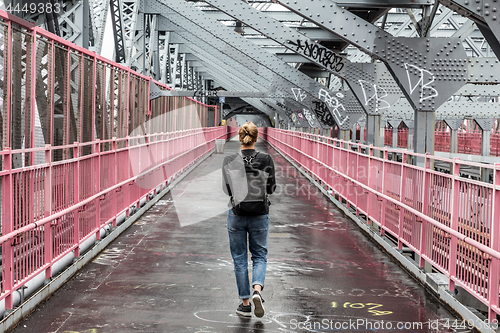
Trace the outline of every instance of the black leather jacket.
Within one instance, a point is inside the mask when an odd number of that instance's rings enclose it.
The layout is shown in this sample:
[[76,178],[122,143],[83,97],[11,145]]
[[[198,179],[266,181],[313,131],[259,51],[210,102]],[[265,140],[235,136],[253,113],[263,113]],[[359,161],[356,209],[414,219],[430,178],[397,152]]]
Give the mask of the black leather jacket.
[[[252,170],[262,170],[268,173],[268,177],[266,187],[266,193],[271,194],[275,191],[276,185],[274,162],[269,154],[261,152],[260,151],[252,161],[250,166],[245,165],[246,173],[252,172]],[[236,215],[249,216],[264,215],[269,213],[269,205],[264,202],[246,202],[242,201],[236,208],[233,204],[233,213]],[[223,190],[225,194],[232,196],[228,175],[225,171],[225,167],[238,157],[238,153],[224,157],[224,160],[222,169],[223,177]],[[246,149],[241,151],[244,156],[250,156],[255,153],[255,149]]]

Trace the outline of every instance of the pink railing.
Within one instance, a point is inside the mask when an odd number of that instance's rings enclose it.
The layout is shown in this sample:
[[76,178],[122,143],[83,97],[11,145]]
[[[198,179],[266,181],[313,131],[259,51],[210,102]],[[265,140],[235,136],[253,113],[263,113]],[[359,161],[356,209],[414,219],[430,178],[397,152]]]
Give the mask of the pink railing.
[[458,153],[477,155],[481,155],[481,136],[482,138],[481,132],[458,132]]
[[393,136],[392,129],[391,127],[387,127],[385,128],[384,129],[384,145],[387,146],[392,147],[393,141]]
[[496,132],[494,132],[491,134],[490,141],[490,155],[493,156],[500,156],[500,133]]
[[[70,251],[75,251],[75,256],[79,256],[79,245],[88,238],[94,236],[99,240],[101,228],[110,223],[116,226],[116,218],[124,213],[128,215],[129,208],[160,186],[169,182],[213,149],[217,138],[225,139],[234,134],[226,127],[192,129],[166,133],[99,141],[56,147],[48,145],[44,148],[26,149],[19,151],[4,150],[0,153],[4,160],[4,169],[0,174],[2,178],[2,235],[0,239],[2,246],[2,292],[0,299],[6,299],[6,308],[12,308],[10,294],[39,273],[45,271],[47,278],[51,276],[51,265]],[[17,153],[31,154],[41,151],[46,157],[45,163],[33,167],[10,169],[13,155]],[[61,161],[54,161],[55,152],[61,149],[73,150],[73,158]],[[81,156],[78,152],[83,148],[90,148],[90,154]],[[108,143],[111,147],[108,151],[101,151],[101,147]],[[140,141],[133,146],[129,143]]]
[[398,129],[397,140],[397,146],[401,148],[407,148],[408,146],[408,128],[404,128],[402,129]]
[[[380,227],[381,234],[389,233],[398,240],[398,249],[407,246],[420,256],[420,267],[424,266],[426,260],[449,278],[449,289],[453,291],[456,283],[489,307],[489,321],[496,319],[496,314],[500,314],[499,304],[500,246],[500,163],[493,166],[434,157],[430,155],[409,154],[403,153],[402,162],[397,162],[388,158],[389,153],[399,153],[396,149],[377,148],[305,133],[268,128],[264,133],[265,139],[320,182],[322,186],[330,189],[349,205],[367,216],[367,223],[374,223]],[[460,177],[459,170],[461,165],[485,168],[494,172],[494,185]],[[437,160],[452,163],[452,174],[439,173],[429,167]],[[408,156],[422,159],[424,167],[414,166],[406,162]],[[351,150],[352,145],[366,149],[367,154]],[[373,153],[376,148],[384,154],[382,158]]]
[[436,130],[435,133],[435,151],[446,152],[450,152],[450,132],[448,131],[440,130]]
[[[227,127],[208,127],[209,112],[214,112],[216,120],[217,108],[200,103],[190,98],[174,97],[160,97],[150,102],[150,78],[106,59],[0,10],[0,63],[0,93],[4,96],[1,112],[3,121],[0,127],[0,160],[2,275],[0,279],[0,301],[5,301],[5,310],[13,307],[13,292],[38,275],[45,273],[46,278],[52,277],[52,264],[72,251],[78,257],[80,244],[91,237],[100,238],[100,228],[110,223],[116,225],[117,216],[128,214],[130,206],[135,206],[162,185],[166,184],[214,149],[214,139],[226,139],[235,133],[235,129]],[[161,89],[169,88],[158,83]]]

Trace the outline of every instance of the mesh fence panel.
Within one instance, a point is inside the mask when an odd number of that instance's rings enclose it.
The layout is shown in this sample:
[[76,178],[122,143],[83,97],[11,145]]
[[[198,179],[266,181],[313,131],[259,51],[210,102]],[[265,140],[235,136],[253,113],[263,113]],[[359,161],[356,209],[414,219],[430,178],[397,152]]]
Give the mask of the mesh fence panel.
[[[52,74],[54,78],[53,93],[53,117],[52,140],[51,144],[54,146],[62,146],[65,142],[65,124],[67,124],[69,95],[67,83],[68,77],[68,51],[64,49],[61,45],[55,45],[54,52],[54,71]],[[63,160],[63,152],[60,150],[54,150],[53,159],[54,161]]]
[[[34,147],[43,147],[47,144],[51,144],[50,136],[52,124],[51,104],[52,98],[52,50],[51,43],[38,36],[37,37],[35,68],[35,109],[35,133]],[[35,165],[41,164],[45,162],[45,157],[43,152],[35,152],[34,161]]]

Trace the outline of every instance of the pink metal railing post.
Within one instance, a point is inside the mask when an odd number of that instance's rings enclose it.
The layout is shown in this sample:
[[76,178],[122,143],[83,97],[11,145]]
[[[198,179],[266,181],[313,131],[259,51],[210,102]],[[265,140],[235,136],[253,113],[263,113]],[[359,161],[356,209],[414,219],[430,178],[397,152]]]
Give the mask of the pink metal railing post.
[[[131,185],[133,185],[133,183],[128,183],[128,186],[123,186],[121,190],[122,190],[122,194],[124,198],[124,202],[125,202],[127,206],[126,213],[126,217],[130,216],[130,211],[129,207],[131,200]],[[120,162],[119,165],[121,165],[124,170],[127,170],[124,178],[129,179],[131,172],[131,170],[130,161],[126,160],[121,154],[122,157]],[[127,135],[125,139],[125,143],[127,158],[130,153],[129,140],[129,136]]]
[[[94,161],[94,182],[93,187],[97,190],[94,193],[100,192],[100,174],[101,164],[100,141],[98,138],[94,144],[94,154],[97,155],[93,157]],[[96,222],[94,227],[96,228],[96,240],[100,240],[101,208],[101,204],[102,196],[97,200],[95,200]]]
[[[454,158],[452,167],[453,181],[452,185],[451,210],[451,223],[450,227],[457,232],[458,228],[458,223],[460,191],[460,181],[459,179],[460,175],[459,170],[460,166],[459,162],[459,158]],[[449,290],[454,292],[455,288],[455,283],[453,279],[456,277],[457,254],[457,250],[458,242],[457,237],[451,236],[450,244],[449,263]]]
[[[112,185],[118,184],[118,175],[117,168],[121,168],[118,159],[117,146],[117,142],[116,137],[112,137],[112,147],[113,157],[112,174],[113,180]],[[113,194],[112,199],[111,207],[113,207],[113,215],[116,217],[113,219],[112,226],[116,228],[117,222],[117,215],[120,211],[120,207],[118,207],[118,203],[117,196],[121,194],[116,189]]]
[[[493,211],[490,235],[491,239],[491,246],[493,250],[500,251],[500,163],[496,163],[494,171],[494,184],[495,186],[493,194],[492,209]],[[493,308],[499,309],[499,288],[500,266],[500,260],[496,258],[492,257],[488,284],[489,289],[488,292],[488,297],[490,302],[488,318],[489,322],[493,322],[497,317],[496,313]]]
[[7,90],[7,94],[6,98],[7,100],[6,107],[7,105],[7,113],[6,122],[7,122],[5,139],[7,140],[3,144],[7,147],[11,146],[10,137],[11,139],[11,128],[13,124],[11,122],[11,103],[12,81],[12,22],[8,21],[8,38],[7,45],[8,51],[6,55],[7,57],[7,81],[4,77],[4,82],[6,81]]
[[[403,202],[405,201],[406,182],[407,168],[406,164],[407,162],[407,153],[403,151],[402,156],[401,174],[400,193],[400,201]],[[402,241],[403,237],[404,214],[404,209],[400,209],[398,205],[396,207],[399,211],[398,235],[398,249],[402,249],[403,245]]]
[[[371,173],[372,171],[371,167],[373,155],[373,145],[370,145],[368,149],[368,162],[367,179],[367,183],[368,187],[373,188]],[[372,225],[372,221],[370,217],[372,213],[372,209],[371,204],[372,206],[372,201],[370,198],[370,192],[368,191],[364,191],[367,195],[367,209],[366,207],[367,223],[368,225]]]
[[[79,148],[79,142],[75,142],[73,149],[73,158],[75,159],[73,171],[74,201],[75,203],[80,201],[80,183],[79,179],[80,171]],[[79,209],[75,209],[73,213],[74,219],[74,244],[77,245],[74,251],[74,256],[77,257],[80,255],[79,250],[80,250],[78,245],[80,240],[80,234],[79,225],[80,227],[79,218]]]
[[[5,147],[6,154],[4,156],[4,171],[8,172],[2,179],[2,234],[7,234],[13,231],[14,223],[13,196],[12,156],[12,152],[9,147]],[[13,309],[13,304],[12,295],[14,282],[14,252],[12,248],[12,241],[8,241],[2,244],[2,255],[3,259],[2,264],[2,270],[3,288],[2,292],[8,292],[8,295],[5,300],[5,309]]]
[[[349,166],[350,160],[351,144],[350,141],[347,145],[346,158],[346,170],[344,170],[345,174],[348,175],[349,175],[349,170],[350,164]],[[352,190],[353,186],[345,185],[347,186],[346,200],[346,204],[347,208],[350,208],[350,195],[349,191]],[[345,184],[348,184],[348,182],[346,179]],[[344,142],[344,147],[346,146]]]
[[[383,152],[382,175],[382,186],[381,193],[385,195],[385,190],[387,179],[387,170],[388,152],[387,148],[384,148]],[[383,237],[385,234],[385,223],[386,203],[386,199],[383,198],[379,201],[381,201],[381,217],[380,221],[381,227],[380,233]]]
[[[422,196],[421,200],[422,202],[422,214],[428,215],[429,196],[427,191],[430,187],[430,183],[431,175],[429,171],[430,169],[430,162],[429,154],[426,154],[425,159],[425,168],[423,177]],[[424,258],[427,254],[427,234],[428,222],[425,220],[417,217],[417,221],[421,221],[420,247],[419,245],[420,252],[419,267],[425,267],[425,260]]]
[[[45,209],[44,216],[50,216],[52,213],[52,150],[50,145],[45,145],[45,163],[49,165],[45,168],[44,183],[44,198],[45,202],[44,205]],[[50,264],[52,260],[53,254],[53,245],[52,228],[51,223],[47,223],[43,225],[44,235],[45,264],[49,264],[46,270],[46,279],[52,278],[51,266]]]

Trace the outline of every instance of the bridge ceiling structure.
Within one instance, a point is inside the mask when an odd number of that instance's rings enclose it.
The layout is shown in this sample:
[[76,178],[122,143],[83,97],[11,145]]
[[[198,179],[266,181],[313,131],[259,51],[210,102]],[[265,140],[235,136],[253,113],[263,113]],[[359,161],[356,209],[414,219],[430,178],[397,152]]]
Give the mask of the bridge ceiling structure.
[[418,152],[432,152],[435,120],[459,120],[465,117],[483,119],[485,114],[493,119],[499,118],[498,105],[500,72],[499,55],[500,18],[494,0],[479,0],[473,3],[466,0],[444,0],[437,2],[426,0],[282,0],[203,0],[100,0],[78,1],[64,1],[63,11],[49,19],[33,16],[22,18],[45,24],[46,29],[100,54],[111,46],[103,43],[106,26],[111,27],[113,34],[114,60],[168,85],[173,89],[191,92],[193,97],[204,102],[217,101],[222,91],[240,96],[243,102],[275,119],[280,126],[330,128],[335,125],[345,132],[358,122],[367,124],[367,142],[380,145],[380,128],[389,120],[415,122],[414,148]]

